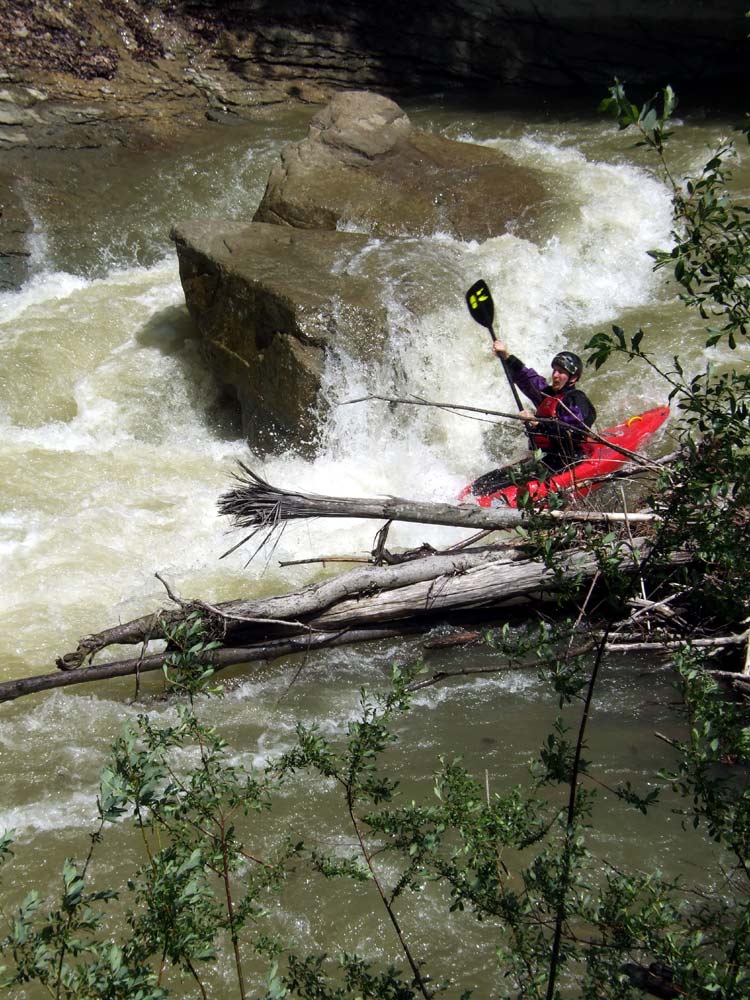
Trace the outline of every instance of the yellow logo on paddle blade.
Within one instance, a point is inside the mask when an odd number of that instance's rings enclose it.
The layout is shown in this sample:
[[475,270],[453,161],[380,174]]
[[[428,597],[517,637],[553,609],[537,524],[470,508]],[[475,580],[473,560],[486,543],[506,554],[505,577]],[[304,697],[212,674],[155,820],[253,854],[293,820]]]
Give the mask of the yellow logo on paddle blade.
[[471,293],[469,300],[469,305],[472,310],[476,310],[481,302],[487,301],[489,297],[484,289],[480,289],[475,293]]

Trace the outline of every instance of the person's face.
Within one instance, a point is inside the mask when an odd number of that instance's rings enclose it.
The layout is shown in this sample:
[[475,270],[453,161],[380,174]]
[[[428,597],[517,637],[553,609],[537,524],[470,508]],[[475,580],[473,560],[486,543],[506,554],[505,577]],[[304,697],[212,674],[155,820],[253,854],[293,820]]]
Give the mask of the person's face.
[[570,381],[570,376],[560,368],[555,365],[552,369],[551,385],[555,391],[561,391]]

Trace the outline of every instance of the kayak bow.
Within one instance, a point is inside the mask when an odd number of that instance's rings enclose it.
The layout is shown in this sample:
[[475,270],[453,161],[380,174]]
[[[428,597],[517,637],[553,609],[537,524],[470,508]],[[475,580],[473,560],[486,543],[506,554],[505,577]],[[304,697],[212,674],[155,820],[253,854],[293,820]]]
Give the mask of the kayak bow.
[[[476,495],[472,491],[473,483],[463,488],[458,497],[459,502],[466,503],[473,502],[483,507],[502,506],[517,507],[521,496],[529,495],[533,501],[542,501],[552,492],[571,491],[576,497],[583,497],[603,485],[603,478],[621,468],[628,460],[627,456],[604,442],[590,440],[583,443],[584,459],[573,467],[557,473],[544,480],[535,480],[507,486],[492,493]],[[622,423],[604,430],[600,436],[613,445],[631,452],[636,452],[669,417],[669,407],[661,406],[631,417]]]

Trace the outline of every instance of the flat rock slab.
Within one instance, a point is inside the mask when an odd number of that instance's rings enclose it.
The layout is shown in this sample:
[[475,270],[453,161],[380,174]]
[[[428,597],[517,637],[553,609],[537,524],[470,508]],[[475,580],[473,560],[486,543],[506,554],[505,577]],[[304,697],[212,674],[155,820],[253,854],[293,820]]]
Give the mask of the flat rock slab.
[[415,129],[402,109],[388,98],[369,92],[349,91],[338,94],[312,120],[307,138],[284,149],[272,172],[255,220],[306,229],[352,229],[380,236],[395,235],[423,236],[441,232],[462,240],[482,240],[530,226],[547,196],[539,176],[494,149],[455,141]]
[[241,224],[221,221],[184,223],[173,229],[186,303],[200,330],[206,355],[221,382],[235,390],[241,406],[244,432],[254,448],[271,451],[289,448],[303,452],[314,451],[325,416],[326,400],[321,397],[320,382],[327,351],[341,351],[360,361],[375,360],[381,356],[386,336],[386,313],[371,282],[360,276],[347,274],[347,267],[369,242],[362,234],[299,230],[260,223]]

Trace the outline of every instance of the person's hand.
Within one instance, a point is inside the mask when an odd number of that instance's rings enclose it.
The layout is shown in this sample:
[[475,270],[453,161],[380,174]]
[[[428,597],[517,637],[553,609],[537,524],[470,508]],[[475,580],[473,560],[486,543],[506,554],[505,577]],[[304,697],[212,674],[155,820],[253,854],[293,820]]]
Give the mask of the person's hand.
[[505,359],[509,356],[509,352],[506,346],[503,342],[499,340],[495,340],[492,344],[492,348],[494,353]]
[[535,419],[535,414],[532,410],[524,409],[519,412],[519,416],[521,416],[524,420],[528,421],[528,426],[533,429],[538,426],[538,420]]

